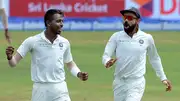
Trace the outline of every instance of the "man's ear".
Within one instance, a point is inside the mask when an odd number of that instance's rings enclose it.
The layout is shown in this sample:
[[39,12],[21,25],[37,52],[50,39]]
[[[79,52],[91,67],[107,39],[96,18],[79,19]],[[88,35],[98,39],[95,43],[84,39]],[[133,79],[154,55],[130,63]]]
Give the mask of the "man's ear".
[[50,26],[50,21],[48,19],[46,22],[47,26]]
[[137,19],[137,23],[139,24],[140,23],[140,19]]

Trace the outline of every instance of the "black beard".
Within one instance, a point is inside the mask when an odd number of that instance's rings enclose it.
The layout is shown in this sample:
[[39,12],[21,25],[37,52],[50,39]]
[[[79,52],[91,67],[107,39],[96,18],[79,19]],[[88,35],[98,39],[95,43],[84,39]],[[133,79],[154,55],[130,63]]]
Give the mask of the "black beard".
[[[136,24],[131,25],[131,27],[126,21],[124,24],[124,31],[128,34],[132,33],[136,27]],[[129,26],[129,28],[125,28],[125,26]]]

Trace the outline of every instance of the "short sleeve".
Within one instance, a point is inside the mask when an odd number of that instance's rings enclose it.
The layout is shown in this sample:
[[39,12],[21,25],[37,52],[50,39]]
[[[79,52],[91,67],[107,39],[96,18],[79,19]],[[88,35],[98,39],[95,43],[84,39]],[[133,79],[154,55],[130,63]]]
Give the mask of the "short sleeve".
[[72,61],[73,61],[71,50],[70,43],[68,41],[67,45],[68,44],[64,54],[64,63],[68,63]]
[[33,41],[32,39],[34,38],[30,37],[26,39],[20,46],[17,50],[18,53],[23,57],[25,57],[28,52],[32,49]]

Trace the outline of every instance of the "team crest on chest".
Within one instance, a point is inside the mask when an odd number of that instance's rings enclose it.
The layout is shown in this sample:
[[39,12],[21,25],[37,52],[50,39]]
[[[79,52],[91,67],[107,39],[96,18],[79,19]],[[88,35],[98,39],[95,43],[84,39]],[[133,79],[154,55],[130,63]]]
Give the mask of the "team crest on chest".
[[63,43],[59,43],[59,47],[63,47]]
[[144,42],[144,40],[140,39],[139,42],[141,44],[145,43]]
[[64,49],[63,48],[63,43],[59,43],[60,50]]

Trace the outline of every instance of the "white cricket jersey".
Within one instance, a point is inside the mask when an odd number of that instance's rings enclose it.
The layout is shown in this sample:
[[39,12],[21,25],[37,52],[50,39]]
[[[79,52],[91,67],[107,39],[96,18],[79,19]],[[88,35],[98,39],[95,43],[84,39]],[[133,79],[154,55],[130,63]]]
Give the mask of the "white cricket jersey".
[[31,54],[31,75],[32,81],[37,82],[61,82],[65,80],[65,76],[64,63],[67,63],[73,61],[73,60],[70,48],[70,44],[68,40],[59,35],[58,36],[54,41],[53,44],[46,38],[44,32],[43,32],[39,34],[28,38],[21,44],[17,51],[22,57],[26,57],[25,56],[29,51]]
[[105,48],[105,49],[102,60],[104,65],[110,60],[113,55],[117,58],[114,76],[120,78],[124,78],[133,77],[131,78],[141,77],[145,74],[146,70],[146,55],[148,55],[150,63],[156,72],[157,76],[162,80],[163,80],[167,79],[162,67],[161,60],[157,52],[157,50],[152,36],[140,30],[138,32],[134,34],[132,38],[127,34],[123,31],[120,31],[113,34],[110,38]]

